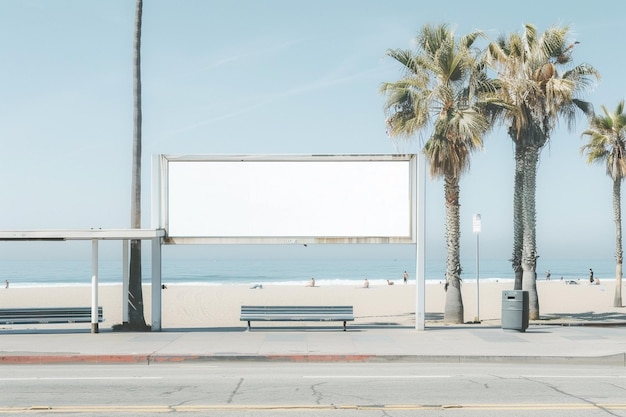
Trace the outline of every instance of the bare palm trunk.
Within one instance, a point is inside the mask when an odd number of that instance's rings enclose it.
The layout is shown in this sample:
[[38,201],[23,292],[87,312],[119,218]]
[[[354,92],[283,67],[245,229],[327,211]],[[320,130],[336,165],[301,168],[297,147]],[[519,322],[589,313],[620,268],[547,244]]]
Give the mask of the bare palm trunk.
[[516,146],[515,153],[514,193],[513,198],[513,251],[511,261],[515,279],[514,282],[514,290],[522,290],[522,274],[523,272],[521,264],[523,241],[523,220],[522,216],[523,186],[523,152],[520,146]]
[[524,151],[523,200],[522,206],[523,214],[523,244],[521,264],[523,272],[522,281],[522,290],[528,291],[529,301],[529,320],[536,320],[540,317],[538,296],[536,282],[537,249],[536,248],[536,175],[540,148],[534,147],[530,147]]
[[446,298],[444,316],[444,322],[457,324],[464,322],[464,310],[461,291],[461,279],[460,275],[462,270],[460,262],[460,215],[459,192],[459,178],[454,176],[446,175],[444,181],[444,188],[446,212],[446,228],[445,233],[447,252],[446,275]]
[[[136,10],[133,57],[133,79],[134,113],[133,152],[131,198],[131,228],[141,228],[141,167],[142,145],[142,116],[141,93],[141,38],[142,16],[142,0],[136,0]],[[141,240],[131,240],[129,283],[129,328],[136,330],[142,330],[147,328],[144,316],[143,294],[141,281],[142,277],[141,264]]]
[[614,218],[616,229],[616,250],[615,254],[616,260],[616,276],[614,302],[613,307],[622,307],[622,272],[623,260],[622,237],[621,206],[621,177],[613,180],[613,206]]

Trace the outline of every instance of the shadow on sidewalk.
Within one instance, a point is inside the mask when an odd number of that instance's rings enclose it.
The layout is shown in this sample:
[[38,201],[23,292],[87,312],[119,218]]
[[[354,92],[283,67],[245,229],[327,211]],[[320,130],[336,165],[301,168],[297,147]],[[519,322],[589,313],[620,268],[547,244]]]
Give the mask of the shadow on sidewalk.
[[587,326],[602,325],[622,325],[626,326],[626,309],[624,313],[618,312],[607,312],[597,313],[592,311],[577,313],[560,313],[542,314],[541,319],[532,321],[531,324],[541,324],[548,325],[552,324],[573,325],[583,325]]

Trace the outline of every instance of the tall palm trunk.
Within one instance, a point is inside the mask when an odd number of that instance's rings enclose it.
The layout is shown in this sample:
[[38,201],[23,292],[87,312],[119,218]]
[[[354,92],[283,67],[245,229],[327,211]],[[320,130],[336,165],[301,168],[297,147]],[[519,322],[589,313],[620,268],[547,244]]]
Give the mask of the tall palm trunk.
[[445,175],[444,183],[444,187],[446,214],[446,224],[445,235],[447,251],[446,276],[446,298],[444,316],[445,323],[463,323],[464,319],[464,310],[461,291],[461,280],[460,276],[462,270],[460,262],[460,215],[459,192],[459,177],[452,175]]
[[524,170],[523,151],[519,144],[515,149],[515,164],[514,183],[513,206],[513,251],[511,261],[515,279],[514,282],[514,290],[522,290],[522,268],[521,264],[523,241],[523,220],[522,216],[523,186],[523,178]]
[[614,218],[616,229],[616,251],[615,255],[616,259],[616,276],[614,302],[614,307],[622,307],[622,270],[623,260],[622,237],[621,206],[621,178],[617,178],[613,180],[613,206]]
[[525,151],[523,157],[524,170],[523,181],[523,201],[522,206],[523,228],[523,243],[521,264],[523,272],[522,279],[522,290],[528,291],[529,299],[529,320],[536,320],[540,318],[538,296],[536,282],[537,273],[536,272],[537,257],[536,242],[536,177],[539,153],[541,148],[534,146],[529,146]]
[[[133,81],[134,111],[133,151],[131,197],[131,228],[141,228],[141,167],[142,145],[142,117],[141,94],[141,38],[142,16],[142,0],[136,0],[136,8],[133,57]],[[130,246],[129,296],[129,327],[138,330],[147,328],[144,315],[141,262],[141,240],[132,240]]]

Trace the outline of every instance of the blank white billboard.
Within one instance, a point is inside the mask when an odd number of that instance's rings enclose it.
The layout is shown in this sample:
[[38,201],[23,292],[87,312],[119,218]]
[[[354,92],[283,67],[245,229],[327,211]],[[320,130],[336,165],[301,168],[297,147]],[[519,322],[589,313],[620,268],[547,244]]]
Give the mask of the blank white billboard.
[[414,155],[388,155],[312,156],[159,156],[157,180],[160,184],[155,188],[160,195],[159,227],[166,229],[166,243],[295,243],[301,242],[336,243],[353,241],[362,242],[414,242]]

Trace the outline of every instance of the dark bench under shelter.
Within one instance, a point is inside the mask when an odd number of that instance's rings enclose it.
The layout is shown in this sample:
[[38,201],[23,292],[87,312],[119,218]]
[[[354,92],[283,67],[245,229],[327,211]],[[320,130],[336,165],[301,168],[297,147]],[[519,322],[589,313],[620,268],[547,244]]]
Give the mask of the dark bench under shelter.
[[353,306],[241,306],[241,321],[247,321],[249,331],[250,330],[252,321],[334,321],[338,321],[343,322],[343,330],[346,331],[346,325],[347,321],[354,321]]
[[[0,324],[50,324],[73,323],[91,323],[91,307],[42,307],[40,308],[4,308],[0,309]],[[103,308],[98,306],[98,322],[103,322]]]

